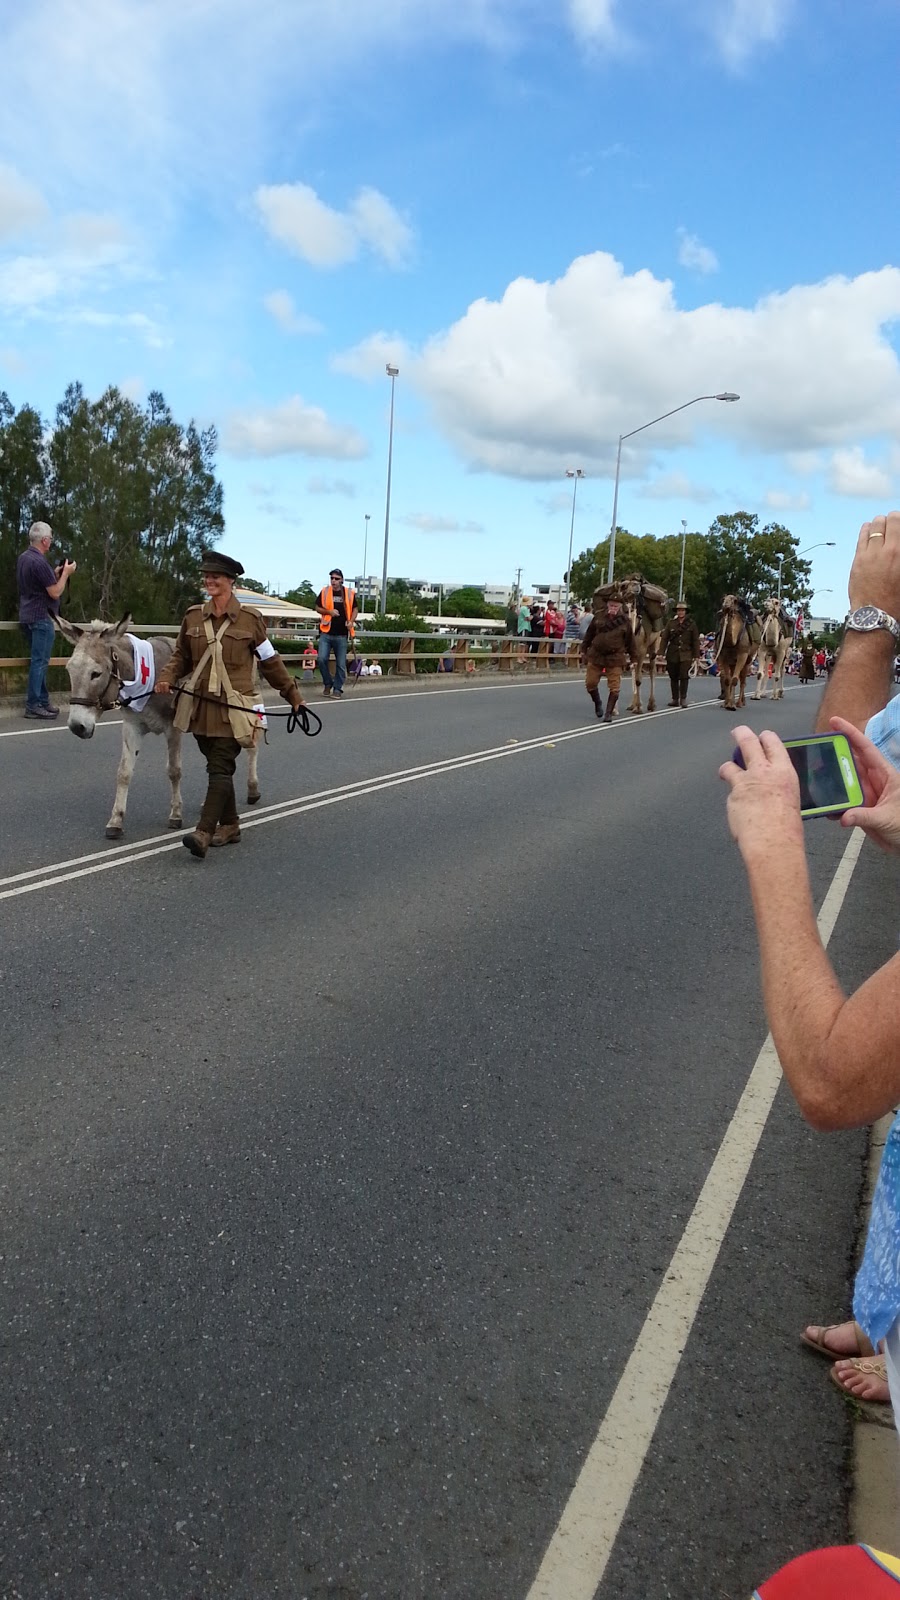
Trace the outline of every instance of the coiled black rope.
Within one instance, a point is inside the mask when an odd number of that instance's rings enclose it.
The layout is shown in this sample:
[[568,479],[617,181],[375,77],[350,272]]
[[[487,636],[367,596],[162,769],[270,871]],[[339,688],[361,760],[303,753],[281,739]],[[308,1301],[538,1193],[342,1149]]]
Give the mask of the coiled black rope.
[[[287,719],[286,731],[289,735],[299,729],[306,737],[316,737],[321,732],[322,722],[318,715],[305,704],[300,704],[296,708],[292,706],[285,709],[265,707],[264,713],[266,717],[283,717]],[[247,712],[250,708],[223,700],[219,697],[192,691],[184,687],[177,687],[172,691],[177,704],[178,695],[185,694],[192,698],[225,708]]]

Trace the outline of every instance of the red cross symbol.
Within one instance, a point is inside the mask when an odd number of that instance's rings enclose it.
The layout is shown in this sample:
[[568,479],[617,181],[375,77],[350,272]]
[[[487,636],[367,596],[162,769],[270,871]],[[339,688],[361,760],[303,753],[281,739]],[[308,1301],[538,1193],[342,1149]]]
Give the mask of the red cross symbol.
[[146,660],[141,660],[140,673],[142,684],[146,684],[149,678],[150,672],[149,666]]

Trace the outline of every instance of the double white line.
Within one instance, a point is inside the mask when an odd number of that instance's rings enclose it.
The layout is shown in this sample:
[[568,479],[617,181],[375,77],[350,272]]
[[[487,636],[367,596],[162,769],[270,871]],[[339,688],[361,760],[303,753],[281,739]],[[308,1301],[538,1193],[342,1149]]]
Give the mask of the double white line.
[[[640,725],[668,712],[658,712],[606,726],[595,723],[519,741],[514,740],[460,757],[453,757],[389,773],[263,807],[241,817],[242,830],[264,825],[408,784],[493,761],[558,745],[572,740]],[[179,849],[181,838],[168,833],[130,844],[114,845],[102,851],[33,869],[0,879],[0,901],[49,888],[82,877],[138,863],[153,856]]]

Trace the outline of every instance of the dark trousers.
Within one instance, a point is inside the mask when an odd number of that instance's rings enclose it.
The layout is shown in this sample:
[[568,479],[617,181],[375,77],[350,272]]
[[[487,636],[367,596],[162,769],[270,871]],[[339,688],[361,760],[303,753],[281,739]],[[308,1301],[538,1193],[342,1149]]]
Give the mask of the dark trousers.
[[208,780],[208,788],[197,827],[212,836],[219,822],[226,826],[237,823],[238,817],[233,779],[237,761],[241,748],[236,739],[230,736],[209,736],[195,735],[196,741],[206,761]]
[[690,669],[690,662],[681,662],[667,663],[667,670],[670,681],[672,700],[678,703],[687,699],[688,685]]
[[39,707],[48,707],[50,703],[47,679],[47,673],[55,636],[55,625],[51,616],[32,623],[20,623],[20,628],[30,649],[30,661],[26,697],[26,709],[33,710]]

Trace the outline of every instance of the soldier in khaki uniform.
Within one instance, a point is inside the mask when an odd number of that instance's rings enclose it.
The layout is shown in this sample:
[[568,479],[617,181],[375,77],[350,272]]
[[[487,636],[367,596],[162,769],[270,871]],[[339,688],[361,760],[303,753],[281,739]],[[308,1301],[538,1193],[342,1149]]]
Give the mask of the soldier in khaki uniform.
[[[593,702],[596,716],[607,722],[612,721],[620,692],[622,672],[629,658],[633,665],[635,657],[635,645],[632,627],[617,598],[610,597],[606,603],[606,615],[592,618],[582,643],[581,656],[585,671],[585,687]],[[605,717],[599,691],[599,682],[605,670],[609,692]]]
[[700,656],[700,637],[696,623],[688,614],[685,600],[679,600],[676,606],[675,617],[666,626],[660,638],[659,653],[664,655],[671,688],[670,708],[686,707],[689,675],[691,666]]
[[170,693],[177,681],[187,679],[196,698],[182,696],[175,719],[193,734],[207,763],[208,789],[196,829],[181,840],[194,856],[203,859],[209,847],[238,843],[241,837],[232,778],[241,746],[233,730],[233,715],[228,704],[253,695],[253,669],[255,660],[265,678],[295,709],[304,703],[298,686],[268,639],[263,618],[256,608],[242,606],[234,597],[234,582],[245,571],[239,562],[223,554],[211,551],[203,559],[202,572],[210,600],[187,610],[172,656],[156,680],[156,693]]

